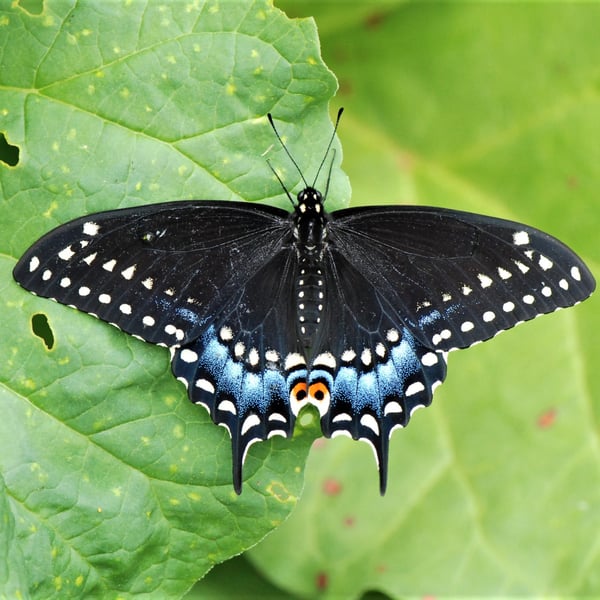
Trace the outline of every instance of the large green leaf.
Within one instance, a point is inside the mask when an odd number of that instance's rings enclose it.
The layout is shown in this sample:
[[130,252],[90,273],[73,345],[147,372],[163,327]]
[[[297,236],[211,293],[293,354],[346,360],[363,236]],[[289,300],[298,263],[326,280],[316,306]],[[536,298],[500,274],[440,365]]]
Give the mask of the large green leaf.
[[[595,375],[600,349],[600,295],[578,307],[536,320],[483,345],[450,356],[447,382],[438,390],[432,407],[417,414],[406,431],[396,433],[391,442],[390,481],[386,497],[378,498],[375,466],[369,447],[339,438],[313,448],[307,469],[305,495],[290,520],[246,555],[266,578],[298,597],[357,598],[367,590],[381,590],[393,598],[455,595],[598,596],[600,592],[600,383]],[[352,180],[354,204],[396,202],[440,205],[517,219],[551,232],[580,252],[595,273],[600,273],[600,126],[598,5],[547,3],[315,3],[308,5],[288,2],[289,13],[315,14],[324,55],[340,82],[340,103],[347,107],[339,133],[344,143],[344,166]]]
[[[179,595],[215,564],[245,550],[283,521],[295,505],[302,483],[304,461],[314,434],[299,427],[295,440],[276,440],[251,448],[244,472],[250,477],[240,498],[232,491],[230,448],[227,433],[187,400],[184,388],[171,376],[167,351],[138,341],[86,315],[29,294],[12,281],[11,271],[19,255],[43,233],[73,217],[97,210],[184,198],[278,200],[282,206],[290,206],[263,156],[275,140],[264,114],[272,110],[297,160],[309,177],[316,172],[332,129],[326,106],[337,82],[322,62],[313,21],[290,20],[267,2],[74,2],[57,1],[5,3],[0,16],[0,149],[0,173],[0,284],[1,312],[0,419],[0,594],[9,597]],[[300,177],[277,145],[269,156],[291,189]],[[342,203],[349,197],[347,179],[336,170],[331,185],[332,202]]]

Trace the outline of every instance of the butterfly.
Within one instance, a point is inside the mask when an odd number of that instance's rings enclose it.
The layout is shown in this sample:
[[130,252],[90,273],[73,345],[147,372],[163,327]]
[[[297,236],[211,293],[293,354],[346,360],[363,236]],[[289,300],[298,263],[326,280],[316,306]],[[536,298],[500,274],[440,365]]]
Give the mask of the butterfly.
[[251,444],[277,435],[291,437],[298,413],[309,403],[317,408],[324,436],[347,435],[371,444],[378,464],[381,494],[386,490],[389,440],[393,430],[405,427],[415,409],[430,405],[434,391],[446,378],[447,352],[476,344],[522,322],[584,300],[595,288],[594,278],[581,259],[562,242],[543,232],[517,222],[454,210],[420,206],[373,206],[325,211],[331,166],[324,195],[314,186],[334,140],[342,109],[313,184],[307,183],[268,114],[272,129],[305,183],[295,200],[281,183],[292,204],[292,212],[265,205],[215,200],[180,201],[107,211],[78,218],[49,232],[28,249],[14,269],[14,278],[23,288],[98,317],[143,340],[170,348],[173,374],[186,386],[190,400],[205,407],[215,423],[224,426],[231,435],[234,491],[241,493],[243,461]]

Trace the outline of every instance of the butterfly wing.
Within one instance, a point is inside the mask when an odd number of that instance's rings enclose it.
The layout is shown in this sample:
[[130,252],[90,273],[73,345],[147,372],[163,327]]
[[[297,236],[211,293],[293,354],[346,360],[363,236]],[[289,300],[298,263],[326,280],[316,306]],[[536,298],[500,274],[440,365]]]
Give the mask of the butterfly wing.
[[334,211],[328,226],[328,246],[325,258],[327,305],[329,310],[309,372],[309,389],[317,389],[320,382],[329,393],[320,423],[326,436],[344,434],[367,441],[373,446],[379,466],[381,492],[385,491],[389,435],[395,428],[405,426],[415,408],[430,405],[434,389],[444,380],[446,373],[445,353],[454,348],[463,348],[490,337],[525,320],[581,301],[594,290],[594,279],[582,261],[565,245],[545,233],[517,223],[463,212],[419,207],[372,207]]
[[187,386],[190,400],[206,407],[215,423],[225,426],[231,434],[233,459],[233,479],[235,491],[240,494],[242,481],[242,467],[248,447],[253,443],[277,435],[291,437],[297,411],[290,405],[289,392],[295,381],[306,381],[306,366],[296,332],[295,304],[291,292],[297,269],[296,253],[282,250],[253,275],[215,314],[202,335],[196,340],[175,350],[172,365],[174,375]]
[[494,336],[499,332],[542,314],[573,305],[587,298],[595,288],[594,278],[581,259],[560,241],[543,232],[516,222],[463,212],[436,208],[400,206],[350,209],[333,212],[330,227],[331,244],[350,259],[355,267],[390,304],[415,337],[426,346],[443,351],[466,347]]
[[18,262],[13,273],[16,280],[28,290],[95,315],[146,341],[169,346],[182,345],[198,337],[205,328],[207,321],[221,305],[284,245],[290,231],[289,214],[279,209],[237,202],[181,201],[104,212],[77,219],[55,229],[35,243]]

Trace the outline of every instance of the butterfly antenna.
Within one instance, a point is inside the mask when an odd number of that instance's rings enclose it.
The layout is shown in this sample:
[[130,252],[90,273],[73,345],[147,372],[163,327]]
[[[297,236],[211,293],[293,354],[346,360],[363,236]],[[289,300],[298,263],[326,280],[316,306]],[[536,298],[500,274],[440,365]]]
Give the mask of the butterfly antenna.
[[326,183],[325,191],[323,195],[323,202],[326,200],[328,193],[331,176],[332,171],[335,158],[335,148],[332,152],[332,159],[330,165]]
[[[334,128],[333,132],[325,152],[321,163],[318,169],[312,185],[313,189],[315,185],[321,170],[324,164],[336,134],[340,119],[344,109],[342,106],[338,111]],[[331,167],[330,172],[327,183],[327,188],[329,184],[329,179],[331,172]],[[333,161],[332,164],[333,167]]]
[[[281,145],[300,175],[301,178],[304,183],[305,187],[309,187],[305,179],[301,170],[283,141],[278,132],[274,123],[271,113],[268,113],[267,116],[271,126],[277,138]],[[277,174],[275,173],[280,182],[281,180]]]
[[286,194],[292,205],[294,207],[296,206],[293,199],[281,178],[273,167],[268,159],[266,161],[269,167],[279,182],[282,188]]

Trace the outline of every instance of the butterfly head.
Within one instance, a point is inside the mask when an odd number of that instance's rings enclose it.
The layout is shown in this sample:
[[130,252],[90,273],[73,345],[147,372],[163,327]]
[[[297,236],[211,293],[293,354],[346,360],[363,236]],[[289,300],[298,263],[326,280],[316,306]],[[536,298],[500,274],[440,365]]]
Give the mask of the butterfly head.
[[308,186],[298,193],[296,209],[297,214],[309,214],[313,213],[320,214],[323,212],[323,195],[316,189],[314,187]]

